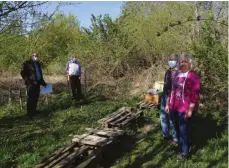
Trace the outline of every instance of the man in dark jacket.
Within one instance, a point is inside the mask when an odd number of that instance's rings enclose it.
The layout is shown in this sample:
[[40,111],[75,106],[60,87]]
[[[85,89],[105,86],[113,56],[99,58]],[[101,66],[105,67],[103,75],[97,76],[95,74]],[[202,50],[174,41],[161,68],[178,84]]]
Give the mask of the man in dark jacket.
[[171,129],[172,141],[171,143],[173,144],[177,144],[178,141],[176,132],[175,127],[172,122],[168,113],[166,113],[165,108],[166,102],[169,95],[171,91],[172,87],[172,83],[175,78],[177,73],[178,73],[178,62],[179,56],[175,54],[173,54],[169,56],[168,61],[169,69],[166,71],[164,79],[163,97],[161,98],[160,117],[162,129],[163,136],[165,140],[170,140],[169,133],[169,129]]
[[33,55],[32,53],[32,58],[24,62],[22,66],[21,73],[22,78],[24,79],[27,90],[27,114],[29,118],[30,119],[31,119],[35,116],[37,104],[40,92],[40,85],[45,86],[46,86],[46,84],[43,78],[42,72],[40,64],[38,60],[39,57],[38,54],[34,53]]

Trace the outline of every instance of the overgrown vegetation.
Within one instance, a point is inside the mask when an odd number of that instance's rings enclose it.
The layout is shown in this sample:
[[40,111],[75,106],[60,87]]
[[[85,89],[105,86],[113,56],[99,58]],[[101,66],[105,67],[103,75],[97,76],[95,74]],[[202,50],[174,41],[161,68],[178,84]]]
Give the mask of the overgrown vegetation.
[[[13,104],[8,106],[6,105],[0,107],[1,112],[0,117],[0,132],[2,136],[0,138],[0,167],[4,168],[11,167],[32,167],[46,157],[60,148],[70,144],[73,135],[84,133],[86,127],[90,127],[94,128],[99,125],[96,121],[123,106],[135,106],[139,99],[129,99],[116,101],[106,100],[101,101],[94,99],[87,103],[81,106],[73,103],[67,93],[61,93],[53,96],[48,106],[43,100],[38,103],[38,114],[33,121],[27,121],[25,110],[21,111],[17,105]],[[163,140],[161,134],[161,130],[159,120],[159,112],[156,108],[155,110],[145,110],[145,116],[142,122],[143,126],[140,125],[134,133],[125,138],[117,147],[112,154],[107,154],[100,164],[106,167],[158,167],[218,167],[222,168],[227,167],[227,157],[228,153],[227,149],[227,120],[221,120],[223,118],[212,114],[222,113],[218,111],[211,114],[201,110],[192,123],[193,136],[192,157],[186,162],[179,162],[176,157],[177,147],[172,146]]]
[[[37,21],[33,25],[27,35],[23,35],[26,29],[24,25],[25,19],[20,20],[20,16],[16,21],[21,23],[20,26],[11,25],[10,29],[15,31],[2,31],[0,38],[0,67],[2,72],[9,71],[18,73],[22,63],[26,58],[30,57],[30,53],[34,51],[40,53],[43,64],[45,68],[45,72],[51,74],[64,74],[65,65],[67,61],[72,54],[76,54],[82,65],[87,71],[90,76],[88,77],[90,85],[96,85],[99,83],[106,83],[110,88],[110,82],[120,88],[125,84],[116,82],[120,79],[125,79],[129,81],[134,81],[145,70],[149,69],[153,72],[146,75],[151,76],[151,83],[158,79],[158,72],[166,67],[166,63],[167,55],[174,53],[179,53],[186,51],[191,52],[196,59],[196,69],[201,76],[202,88],[202,94],[205,96],[211,94],[211,99],[218,102],[224,102],[221,107],[227,110],[227,77],[228,64],[227,55],[228,31],[227,20],[228,16],[227,11],[227,2],[200,2],[196,3],[190,2],[124,2],[121,14],[115,21],[108,15],[91,16],[91,24],[90,28],[81,27],[77,18],[71,14],[65,15],[60,13],[49,17],[47,14],[36,13],[37,8],[30,9]],[[17,15],[23,16],[24,13],[18,12]],[[13,17],[12,13],[9,18]]]

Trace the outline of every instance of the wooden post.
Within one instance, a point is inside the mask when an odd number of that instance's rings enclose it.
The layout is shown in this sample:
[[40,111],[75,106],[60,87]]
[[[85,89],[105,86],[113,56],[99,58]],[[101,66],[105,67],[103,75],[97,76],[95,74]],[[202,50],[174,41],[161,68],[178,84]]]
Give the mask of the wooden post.
[[46,100],[47,106],[49,104],[48,99],[48,94],[46,94]]
[[21,110],[23,110],[23,106],[22,97],[22,93],[20,88],[19,90],[19,98]]
[[84,75],[84,92],[86,98],[87,86],[87,70],[85,68]]
[[11,87],[9,87],[9,97],[8,102],[10,105],[11,101]]

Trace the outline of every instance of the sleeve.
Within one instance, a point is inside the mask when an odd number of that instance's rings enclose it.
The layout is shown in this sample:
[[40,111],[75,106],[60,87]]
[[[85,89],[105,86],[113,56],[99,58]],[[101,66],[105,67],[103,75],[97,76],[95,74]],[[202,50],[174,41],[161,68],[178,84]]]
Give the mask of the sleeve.
[[68,74],[69,68],[69,62],[67,62],[66,67],[66,71]]
[[164,86],[163,91],[164,95],[168,96],[169,94],[169,90],[171,90],[171,86],[170,88],[171,82],[171,78],[170,80],[171,77],[169,73],[169,71],[166,71],[164,79]]
[[25,81],[29,81],[29,78],[27,72],[28,72],[27,63],[28,62],[24,62],[22,65],[21,72],[20,71],[21,76]]
[[40,70],[41,76],[42,77],[40,82],[41,82],[42,87],[43,86],[46,86],[47,85],[45,81],[44,82],[43,73],[41,68],[41,64],[39,62],[38,65]]
[[79,74],[81,77],[81,66],[79,62]]
[[191,81],[192,85],[191,83],[191,92],[192,90],[191,94],[192,92],[191,99],[191,103],[197,104],[196,103],[198,102],[200,91],[200,77],[196,74],[195,73],[191,79],[192,83]]

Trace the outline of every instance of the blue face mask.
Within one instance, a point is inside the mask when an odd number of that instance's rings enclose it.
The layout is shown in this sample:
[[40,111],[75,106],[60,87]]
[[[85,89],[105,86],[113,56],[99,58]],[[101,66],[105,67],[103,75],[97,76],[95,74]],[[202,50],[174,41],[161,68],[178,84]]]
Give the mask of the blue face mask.
[[72,58],[72,61],[76,61],[76,59],[74,58]]
[[175,61],[168,61],[168,64],[170,68],[174,68],[176,66],[177,62]]

